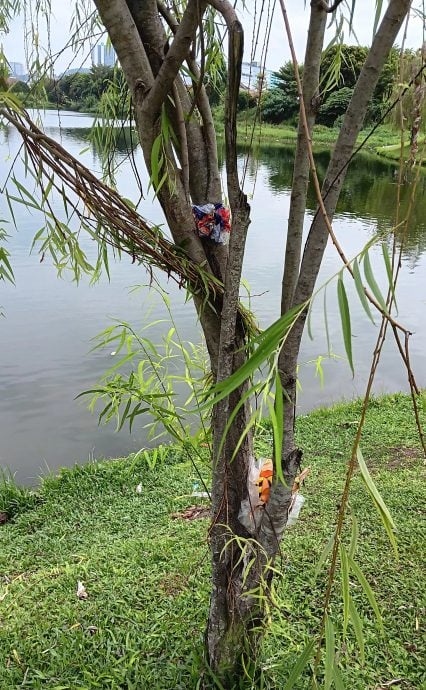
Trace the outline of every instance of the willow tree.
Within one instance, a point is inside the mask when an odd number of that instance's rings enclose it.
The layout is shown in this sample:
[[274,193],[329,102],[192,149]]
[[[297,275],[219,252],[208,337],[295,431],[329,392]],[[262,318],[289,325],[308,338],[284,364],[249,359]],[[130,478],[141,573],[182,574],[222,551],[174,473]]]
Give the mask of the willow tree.
[[[310,137],[320,103],[319,73],[326,25],[339,9],[342,1],[312,0],[304,64],[303,92],[300,84],[301,107],[282,282],[281,319],[264,334],[256,335],[250,316],[239,304],[239,290],[246,237],[250,221],[250,208],[238,175],[236,116],[244,36],[237,9],[227,0],[188,0],[170,3],[163,0],[94,0],[99,19],[115,49],[131,96],[133,112],[144,160],[173,239],[170,243],[129,205],[35,126],[16,101],[3,92],[2,116],[19,129],[47,203],[51,189],[70,190],[79,196],[90,213],[73,207],[83,225],[99,243],[102,250],[109,244],[131,254],[135,260],[162,268],[187,287],[193,297],[205,337],[215,382],[212,420],[213,450],[212,454],[211,597],[205,638],[208,664],[231,687],[246,647],[255,640],[262,618],[262,598],[257,594],[267,589],[286,526],[293,482],[300,469],[302,450],[296,446],[294,431],[298,355],[307,314],[329,236],[335,241],[331,223],[354,148],[381,71],[411,5],[411,0],[390,0],[375,31],[372,44],[358,78],[320,192],[317,179],[318,208],[305,241],[302,236],[310,171],[313,165]],[[271,408],[277,427],[274,460],[274,476],[268,504],[250,529],[239,520],[240,507],[248,498],[248,472],[254,454],[248,377],[257,362],[274,353],[277,365],[275,409]],[[211,28],[218,15],[227,28],[227,75],[225,105],[225,137],[226,183],[222,189],[214,122],[204,81],[212,53],[221,47],[212,38]],[[193,205],[220,204],[228,198],[233,221],[229,245],[217,243],[194,232]],[[361,285],[362,299],[371,302],[398,333],[398,326],[375,295]],[[63,224],[58,227],[51,207],[47,217],[52,244],[68,231]],[[66,251],[75,251],[75,237],[69,236]],[[345,267],[354,273],[342,249],[338,247]],[[255,356],[249,357],[255,337]],[[281,0],[281,10],[286,20],[285,6]]]

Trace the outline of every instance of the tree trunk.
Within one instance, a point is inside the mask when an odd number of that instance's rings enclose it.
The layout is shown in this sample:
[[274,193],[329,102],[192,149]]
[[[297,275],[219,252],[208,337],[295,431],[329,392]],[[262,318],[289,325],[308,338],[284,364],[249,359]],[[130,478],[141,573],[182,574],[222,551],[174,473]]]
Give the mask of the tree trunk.
[[[243,51],[243,31],[233,7],[227,0],[210,0],[209,4],[224,16],[228,29],[229,51],[225,121],[227,188],[232,214],[232,230],[229,250],[204,243],[194,234],[190,195],[195,203],[219,201],[220,188],[214,129],[203,85],[196,91],[198,118],[193,118],[191,101],[179,76],[180,67],[186,62],[192,75],[197,73],[191,48],[206,4],[203,0],[187,0],[182,17],[172,16],[168,4],[155,0],[139,3],[134,0],[94,0],[115,48],[133,97],[135,116],[146,165],[150,172],[153,143],[159,135],[161,110],[166,109],[179,140],[174,147],[165,143],[171,185],[156,190],[175,243],[184,248],[189,260],[204,266],[225,283],[223,302],[210,295],[210,303],[198,296],[195,300],[210,355],[212,370],[217,381],[223,381],[245,362],[246,335],[238,313],[239,290],[246,235],[250,220],[250,209],[239,185],[236,143],[236,111]],[[286,486],[275,480],[270,499],[254,539],[238,520],[241,503],[247,496],[247,473],[253,450],[252,434],[246,432],[251,410],[248,402],[241,407],[222,443],[229,416],[247,390],[245,385],[217,404],[213,412],[212,517],[210,536],[212,560],[212,588],[206,636],[207,661],[226,688],[233,688],[238,681],[243,654],[253,655],[262,621],[262,599],[246,592],[267,587],[271,577],[267,567],[275,558],[285,529],[293,479],[300,466],[301,452],[296,448],[294,436],[297,362],[306,314],[302,314],[283,347],[279,361],[281,380],[287,396],[284,406],[284,439],[282,461]],[[282,303],[284,310],[311,297],[327,239],[327,230],[319,215],[312,225],[301,262],[302,235],[308,180],[308,166],[306,134],[299,125],[298,145],[289,226]],[[324,187],[328,214],[332,218],[344,177],[340,169],[349,158],[383,64],[410,4],[410,0],[391,0],[359,79],[332,158]],[[308,113],[308,123],[312,127],[317,106],[319,65],[328,5],[321,0],[313,0],[305,70],[304,99]],[[167,23],[173,35],[168,43],[159,13]],[[254,561],[248,574],[246,565]]]

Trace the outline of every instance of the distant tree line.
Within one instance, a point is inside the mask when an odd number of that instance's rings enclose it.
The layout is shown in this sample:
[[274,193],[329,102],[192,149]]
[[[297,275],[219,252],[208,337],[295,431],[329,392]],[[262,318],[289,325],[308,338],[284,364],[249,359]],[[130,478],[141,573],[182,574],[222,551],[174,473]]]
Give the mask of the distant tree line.
[[121,69],[116,67],[100,66],[92,66],[89,72],[76,72],[72,74],[66,74],[56,79],[48,79],[45,84],[45,89],[48,102],[60,108],[82,111],[99,111],[101,99],[105,96],[113,85],[120,88],[125,83]]
[[[333,46],[323,53],[320,76],[320,104],[317,123],[330,127],[339,126],[353,93],[354,87],[369,51],[366,47],[342,45]],[[402,75],[399,77],[400,65],[400,56],[398,48],[393,48],[383,69],[368,110],[366,123],[374,123],[380,119],[397,93],[402,80],[405,84],[416,72],[416,66],[421,59],[421,51],[405,50],[402,59]],[[274,75],[274,86],[262,96],[262,119],[273,124],[296,124],[299,108],[299,102],[293,64],[287,61]],[[405,108],[404,116],[409,122],[412,99],[409,92],[404,100]],[[240,100],[240,109],[250,107],[248,98],[244,95]],[[299,69],[303,76],[303,64]]]

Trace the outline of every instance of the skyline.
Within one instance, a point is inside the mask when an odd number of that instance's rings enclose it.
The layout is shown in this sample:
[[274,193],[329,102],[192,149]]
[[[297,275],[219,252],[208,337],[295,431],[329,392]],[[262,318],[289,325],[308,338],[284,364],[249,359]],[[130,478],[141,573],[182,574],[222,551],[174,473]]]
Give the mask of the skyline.
[[[73,2],[66,5],[60,0],[52,0],[51,32],[47,42],[46,31],[40,27],[40,45],[50,44],[51,53],[55,54],[60,51],[70,38],[70,26]],[[275,71],[291,58],[281,15],[277,6],[271,29],[269,47],[266,62],[266,68]],[[374,18],[374,8],[371,0],[357,0],[356,11],[354,17],[354,35],[345,35],[345,42],[351,44],[368,45],[371,41],[371,34]],[[298,0],[289,0],[287,7],[298,61],[303,62],[305,42],[310,9]],[[83,49],[75,56],[70,49],[63,51],[55,62],[54,71],[58,73],[81,66],[90,66],[92,51],[95,45],[105,42],[105,34],[98,34],[95,40],[87,40]],[[23,19],[15,19],[8,35],[0,34],[0,39],[7,58],[11,62],[22,63],[27,69],[24,46]],[[247,0],[246,9],[240,8],[240,15],[245,31],[245,44],[244,61],[261,60],[263,41],[258,41],[257,50],[253,51],[253,37],[257,32],[253,31],[254,18],[259,19],[259,12],[254,13],[255,3],[251,0]],[[406,48],[420,48],[424,39],[424,26],[419,16],[412,11],[407,33]],[[265,33],[266,22],[264,16],[258,31],[261,39]],[[333,35],[333,29],[329,28],[326,35],[325,46],[329,43]],[[397,38],[397,44],[401,44],[402,36]]]

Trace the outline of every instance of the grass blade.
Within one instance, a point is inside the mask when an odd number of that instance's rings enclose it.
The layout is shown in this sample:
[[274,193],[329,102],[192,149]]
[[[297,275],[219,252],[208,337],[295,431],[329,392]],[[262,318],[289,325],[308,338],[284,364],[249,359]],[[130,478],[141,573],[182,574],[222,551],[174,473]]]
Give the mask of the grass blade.
[[337,288],[339,309],[341,318],[342,327],[345,349],[353,376],[354,376],[354,370],[352,352],[352,344],[351,325],[349,307],[345,288],[342,277],[339,275]]

